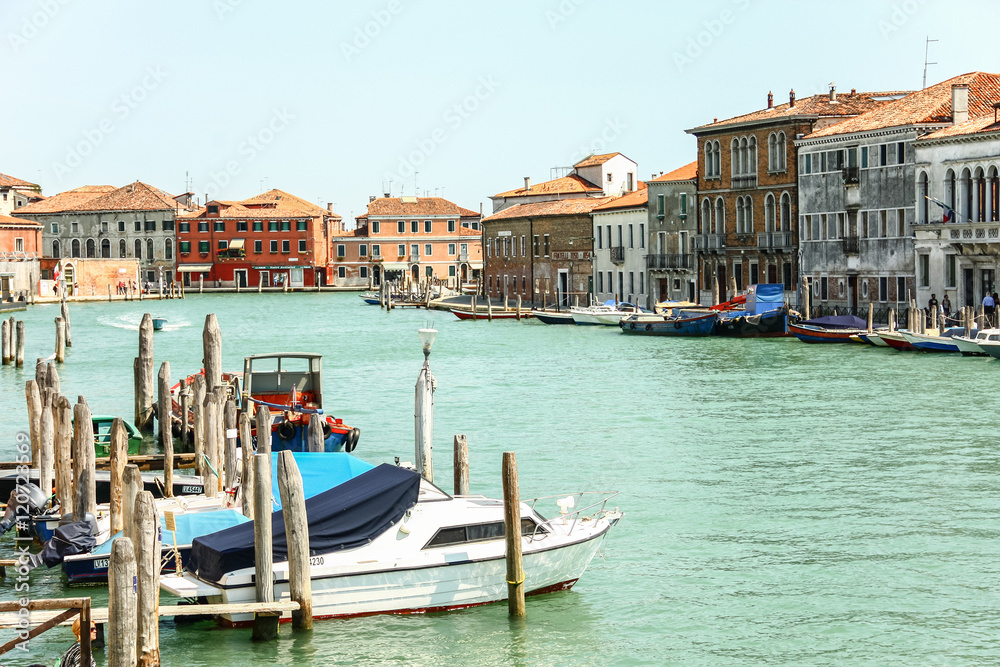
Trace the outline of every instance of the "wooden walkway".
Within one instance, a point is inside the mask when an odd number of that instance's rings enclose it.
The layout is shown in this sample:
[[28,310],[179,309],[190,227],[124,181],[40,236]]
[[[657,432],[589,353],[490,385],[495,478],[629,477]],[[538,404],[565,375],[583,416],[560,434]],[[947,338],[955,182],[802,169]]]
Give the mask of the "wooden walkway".
[[[299,609],[299,603],[294,601],[282,602],[225,604],[160,605],[158,612],[160,617],[170,617],[233,614],[244,614],[260,612],[291,612]],[[62,610],[33,610],[30,614],[29,627],[37,626],[58,615]],[[0,617],[0,630],[19,628],[20,619],[16,613],[2,613]],[[91,611],[91,620],[97,624],[108,624],[108,607],[93,607]],[[60,624],[70,626],[74,619],[68,619]]]
[[[163,470],[164,464],[164,454],[152,454],[150,455],[130,455],[127,463],[137,465],[140,471],[156,471]],[[174,468],[194,468],[195,453],[174,453]],[[96,470],[110,470],[110,457],[95,457]],[[0,470],[12,470],[23,464],[10,461],[0,461]]]

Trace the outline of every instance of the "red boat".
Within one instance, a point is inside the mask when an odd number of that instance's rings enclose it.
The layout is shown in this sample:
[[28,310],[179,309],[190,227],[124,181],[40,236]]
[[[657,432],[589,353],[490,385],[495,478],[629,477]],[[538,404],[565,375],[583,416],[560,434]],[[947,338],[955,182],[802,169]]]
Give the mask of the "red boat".
[[897,332],[880,332],[879,336],[888,346],[900,351],[914,351],[918,348],[914,346],[901,335]]
[[[486,310],[478,310],[474,312],[470,310],[451,309],[451,312],[460,319],[465,320],[486,320],[490,318]],[[492,314],[492,319],[518,319],[517,311],[505,310],[495,310]],[[523,319],[533,316],[530,310],[522,310],[519,316]]]

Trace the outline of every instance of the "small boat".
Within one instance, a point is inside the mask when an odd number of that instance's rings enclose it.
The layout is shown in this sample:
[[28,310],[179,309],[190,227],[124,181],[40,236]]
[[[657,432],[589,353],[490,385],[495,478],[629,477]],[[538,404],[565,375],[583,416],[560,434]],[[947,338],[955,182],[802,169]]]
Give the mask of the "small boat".
[[969,337],[958,335],[954,336],[953,339],[958,347],[960,353],[964,356],[989,356],[987,352],[979,345],[979,342],[988,341],[1000,341],[1000,329],[972,329]]
[[531,310],[535,319],[546,324],[575,324],[572,314],[566,311],[557,311]]
[[953,336],[960,332],[964,333],[964,328],[954,328],[943,331],[940,335],[935,335],[936,330],[927,330],[931,333],[918,334],[904,330],[900,331],[901,335],[917,350],[933,352],[945,352],[956,353],[960,352],[958,345]]
[[[315,618],[349,617],[385,613],[424,613],[470,608],[507,598],[503,501],[476,496],[451,496],[410,470],[385,463],[306,501],[309,534],[312,611]],[[579,494],[556,500],[560,515],[548,520],[535,510],[543,498],[520,502],[525,593],[534,594],[568,589],[578,581],[611,528],[621,519],[623,513],[605,507],[614,494]],[[189,566],[182,576],[166,575],[160,577],[161,589],[198,603],[238,603],[255,601],[254,525],[246,523],[193,540]],[[274,524],[273,549],[274,598],[277,602],[289,599],[288,545],[281,513],[271,516]],[[220,617],[225,625],[246,625],[254,619],[252,614],[229,614]]]
[[886,331],[879,332],[879,337],[890,347],[899,351],[913,351],[917,349],[897,330],[892,332]]
[[622,333],[633,335],[664,336],[709,336],[715,324],[717,313],[711,312],[689,316],[670,316],[647,314],[635,314],[621,320],[619,324]]
[[[104,457],[110,456],[110,435],[112,426],[116,417],[111,415],[92,415],[93,430],[95,437],[95,456]],[[139,454],[142,443],[142,436],[135,425],[130,421],[122,419],[125,428],[128,436],[128,446],[127,450],[129,455]]]
[[807,343],[852,343],[851,336],[867,332],[867,322],[855,316],[849,315],[841,315],[837,316],[827,316],[799,322],[789,322],[788,327],[790,332],[800,340]]
[[611,299],[602,304],[590,306],[585,308],[571,308],[570,311],[575,323],[579,325],[592,325],[617,326],[623,318],[643,311],[637,306],[627,302],[616,302]]
[[[479,308],[475,311],[468,309],[454,309],[449,309],[458,319],[465,320],[487,320],[491,317],[494,319],[517,319],[518,315],[517,310],[505,310],[501,308],[494,309],[490,315],[486,310]],[[533,317],[533,311],[524,309],[520,313],[520,319]]]
[[865,332],[858,333],[850,338],[856,342],[857,342],[879,347],[887,346],[886,342],[882,340],[880,334],[885,330],[877,330],[879,331]]
[[159,317],[153,317],[152,320],[153,330],[158,331],[162,330],[167,321],[165,318]]

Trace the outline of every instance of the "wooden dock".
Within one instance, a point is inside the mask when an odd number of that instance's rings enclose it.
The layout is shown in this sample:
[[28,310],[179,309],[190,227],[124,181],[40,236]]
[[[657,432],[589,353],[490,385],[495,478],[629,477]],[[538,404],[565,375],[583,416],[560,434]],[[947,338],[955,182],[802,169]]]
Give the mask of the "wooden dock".
[[[300,606],[297,601],[286,601],[282,602],[264,602],[220,604],[164,605],[158,606],[159,617],[206,616],[214,616],[226,614],[251,614],[261,612],[273,612],[281,614],[299,610]],[[30,614],[29,627],[36,627],[59,615],[61,610],[32,610]],[[17,629],[21,620],[17,614],[9,611],[5,613],[0,613],[0,630]],[[108,607],[93,607],[91,611],[91,621],[98,625],[109,623]],[[59,624],[70,626],[74,619],[70,618]],[[10,605],[14,603],[3,603],[2,609],[8,609]]]
[[[135,464],[142,471],[162,471],[164,466],[164,454],[152,454],[150,455],[133,455],[128,457],[128,464]],[[195,464],[195,453],[178,453],[173,455],[175,468],[193,468]],[[109,470],[111,466],[111,457],[95,457],[96,470]],[[0,461],[0,470],[12,470],[25,464],[9,461]]]

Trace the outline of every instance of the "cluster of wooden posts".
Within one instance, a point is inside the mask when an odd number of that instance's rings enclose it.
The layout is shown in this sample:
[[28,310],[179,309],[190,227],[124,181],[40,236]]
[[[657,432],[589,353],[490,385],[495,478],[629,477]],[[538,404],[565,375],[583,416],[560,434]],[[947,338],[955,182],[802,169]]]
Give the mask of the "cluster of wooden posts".
[[[0,348],[2,352],[0,359],[3,365],[13,364],[17,367],[22,367],[24,363],[25,337],[25,323],[20,320],[16,320],[13,316],[0,322]],[[68,307],[64,299],[61,303],[61,315],[55,318],[56,334],[54,354],[45,360],[39,359],[37,363],[42,363],[53,359],[59,363],[64,363],[66,348],[72,346],[72,340]]]
[[[161,280],[157,286],[157,294],[159,299],[170,298],[168,299],[181,298],[185,298],[183,284],[184,283],[171,281],[164,290],[164,285]],[[145,293],[142,287],[134,287],[131,281],[125,281],[124,289],[124,293],[116,292],[116,296],[124,296],[124,301],[144,300]],[[108,283],[108,302],[113,301],[112,284]]]

